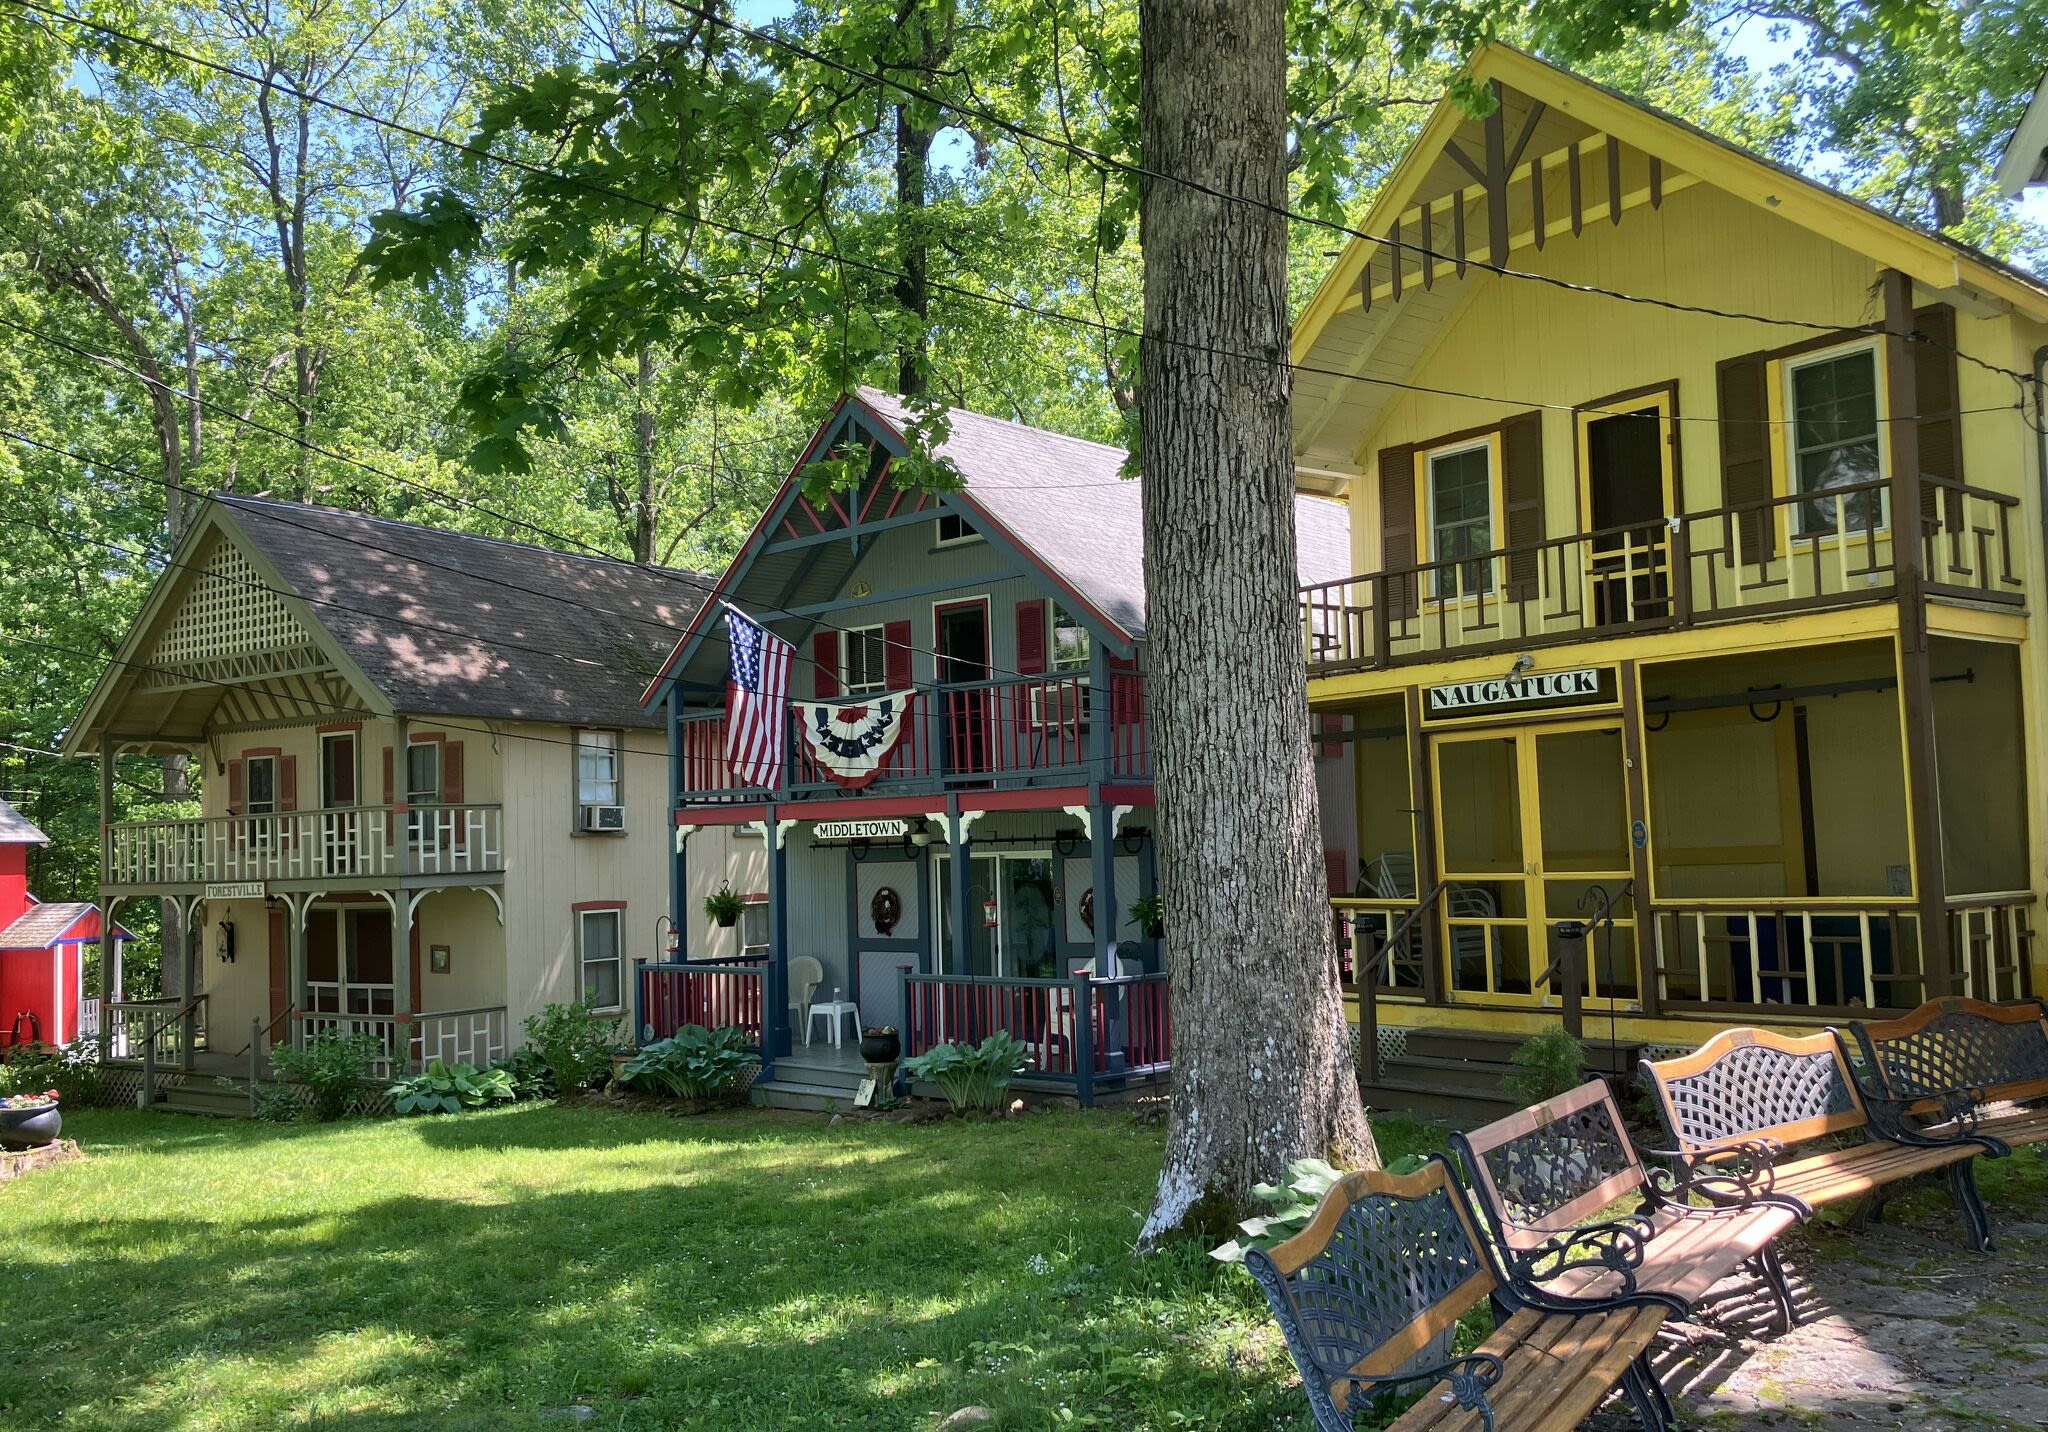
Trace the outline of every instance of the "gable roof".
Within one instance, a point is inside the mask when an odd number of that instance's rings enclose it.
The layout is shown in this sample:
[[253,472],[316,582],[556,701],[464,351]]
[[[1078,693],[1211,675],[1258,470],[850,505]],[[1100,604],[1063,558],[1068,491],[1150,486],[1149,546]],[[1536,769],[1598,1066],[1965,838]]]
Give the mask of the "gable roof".
[[48,836],[5,800],[0,798],[0,844],[31,844],[44,845],[49,843]]
[[[0,929],[0,950],[43,950],[65,942],[79,923],[97,914],[97,907],[89,902],[46,902],[33,905],[4,929]],[[124,940],[132,937],[126,930],[116,926],[116,932]]]
[[710,583],[700,575],[412,524],[332,508],[226,495],[215,497],[393,708],[403,712],[594,724],[647,724],[638,699],[643,684],[704,601]]
[[2003,151],[1996,173],[1999,188],[2007,197],[2018,196],[2028,185],[2048,182],[2048,72],[2044,74]]
[[[949,433],[932,451],[951,461],[965,482],[961,490],[937,495],[941,507],[961,511],[981,531],[1002,537],[1040,569],[1054,589],[1067,593],[1108,627],[1134,642],[1146,631],[1141,478],[1123,478],[1125,450],[962,408],[947,410]],[[1340,579],[1351,570],[1348,510],[1343,504],[1297,495],[1298,581],[1309,583]],[[769,511],[775,512],[821,438],[851,406],[900,446],[913,413],[902,398],[865,386],[839,403],[821,427]],[[763,520],[720,583],[729,592],[771,524]],[[699,635],[693,628],[678,645],[646,694],[650,703]]]

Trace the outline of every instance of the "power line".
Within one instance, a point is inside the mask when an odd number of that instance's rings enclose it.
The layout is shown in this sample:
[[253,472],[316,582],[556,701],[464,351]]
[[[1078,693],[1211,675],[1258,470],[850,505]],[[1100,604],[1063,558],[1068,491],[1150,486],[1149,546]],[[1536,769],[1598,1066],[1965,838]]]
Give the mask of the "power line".
[[[1017,138],[1031,141],[1131,176],[1175,184],[1226,202],[1249,206],[1288,220],[1324,228],[1367,243],[1380,244],[1513,279],[1669,311],[1813,331],[1861,334],[1883,334],[1882,323],[1842,324],[1692,304],[1584,283],[1470,257],[1449,255],[1423,244],[1374,235],[1343,222],[1305,213],[1255,196],[1235,194],[1193,179],[1122,160],[1068,138],[1054,136],[875,71],[861,69],[778,35],[724,17],[711,10],[680,2],[678,8],[709,23],[857,78],[888,87],[963,117],[977,119]],[[847,264],[878,277],[907,278],[907,274],[786,240],[779,240],[670,206],[364,110],[177,49],[169,44],[27,0],[12,0],[21,7],[181,61],[288,94],[300,100],[463,153],[758,242]],[[1039,315],[1088,325],[1084,318],[934,281],[929,287]],[[1908,339],[1953,351],[1959,358],[2022,384],[2031,376],[1986,361],[1953,344],[1939,344],[1921,334],[1908,334]],[[1244,361],[1262,361],[1255,355],[1234,354],[1165,338],[1149,339]],[[1130,330],[1101,326],[1104,333],[1142,338]],[[1357,374],[1333,373],[1355,381],[1387,383]],[[1315,371],[1291,364],[1298,371]]]
[[[893,281],[910,278],[907,272],[796,240],[776,237],[705,215],[692,213],[609,186],[415,126],[216,61],[197,56],[168,44],[26,0],[11,0],[16,5],[207,70],[290,95],[301,102],[345,114],[360,121],[544,179],[793,254],[800,254]],[[1568,411],[1606,411],[1441,388],[1306,364],[1141,332],[1106,320],[1038,306],[1008,296],[983,292],[941,280],[926,280],[928,289],[1039,318],[1069,324],[1098,334],[1160,344],[1232,361],[1285,367],[1291,371],[1436,396],[1449,396],[1516,407]],[[1706,308],[1589,286],[1525,271],[1499,268],[1501,276],[1534,280],[1594,295],[1717,317],[1846,334],[1883,333],[1881,325],[1846,325]],[[2030,376],[1989,364],[1952,345],[1934,345],[2023,384]],[[1361,231],[1338,225],[1342,231],[1369,242],[1383,242]],[[1675,420],[1719,422],[1718,418],[1680,414]],[[1197,183],[1161,173],[1155,177],[1175,183]],[[894,82],[867,72],[856,71],[881,84]],[[1933,344],[1923,335],[1907,334],[1906,340]],[[1047,137],[1043,142],[1066,148],[1066,142]],[[1759,419],[1754,421],[1781,424],[1790,420]],[[1268,204],[1238,195],[1241,202]],[[1210,190],[1220,198],[1232,198],[1226,192]],[[1308,222],[1335,223],[1298,215]],[[1292,216],[1292,211],[1278,206],[1277,213]],[[1093,152],[1075,147],[1084,157]],[[1467,259],[1485,269],[1493,266]],[[289,441],[294,435],[275,433]]]

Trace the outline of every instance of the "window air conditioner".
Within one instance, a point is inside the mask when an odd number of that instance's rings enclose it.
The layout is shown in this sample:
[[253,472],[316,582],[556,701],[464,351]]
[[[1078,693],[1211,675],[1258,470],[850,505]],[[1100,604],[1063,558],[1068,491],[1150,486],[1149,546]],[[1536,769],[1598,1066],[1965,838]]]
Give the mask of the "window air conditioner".
[[580,807],[581,829],[588,832],[624,831],[624,810],[622,805],[586,805]]

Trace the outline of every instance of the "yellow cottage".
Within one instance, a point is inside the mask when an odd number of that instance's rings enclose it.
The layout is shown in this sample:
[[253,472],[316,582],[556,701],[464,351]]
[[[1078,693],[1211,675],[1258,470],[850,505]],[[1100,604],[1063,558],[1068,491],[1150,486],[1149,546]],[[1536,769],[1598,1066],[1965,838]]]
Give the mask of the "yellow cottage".
[[1385,1069],[1376,1102],[1407,1102],[1456,1055],[1554,1023],[1565,983],[1551,968],[1583,923],[1585,1032],[1617,1048],[1693,1044],[1732,1021],[1799,1028],[1956,990],[2003,1000],[2048,986],[2033,930],[2044,883],[2039,745],[2043,658],[2029,619],[2043,592],[2043,456],[2036,357],[2048,346],[2048,285],[1957,244],[1899,223],[1663,114],[1511,49],[1490,47],[1471,66],[1500,102],[1484,119],[1442,104],[1347,248],[1297,324],[1294,447],[1300,489],[1349,500],[1355,577],[1302,589],[1302,622],[1327,792],[1332,898],[1367,951],[1392,940],[1372,982]]

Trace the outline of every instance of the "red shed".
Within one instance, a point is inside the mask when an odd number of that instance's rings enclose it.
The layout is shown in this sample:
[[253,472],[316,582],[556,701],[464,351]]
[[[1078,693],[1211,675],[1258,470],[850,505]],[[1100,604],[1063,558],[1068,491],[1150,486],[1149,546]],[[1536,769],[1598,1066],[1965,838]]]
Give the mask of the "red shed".
[[[98,1032],[98,1001],[83,998],[84,947],[100,942],[102,930],[100,910],[89,902],[40,902],[27,890],[26,865],[28,847],[47,843],[47,836],[4,800],[0,800],[0,1045],[38,1037],[46,1043],[59,1044]],[[104,979],[107,988],[119,989],[120,951],[128,933],[116,925]]]

